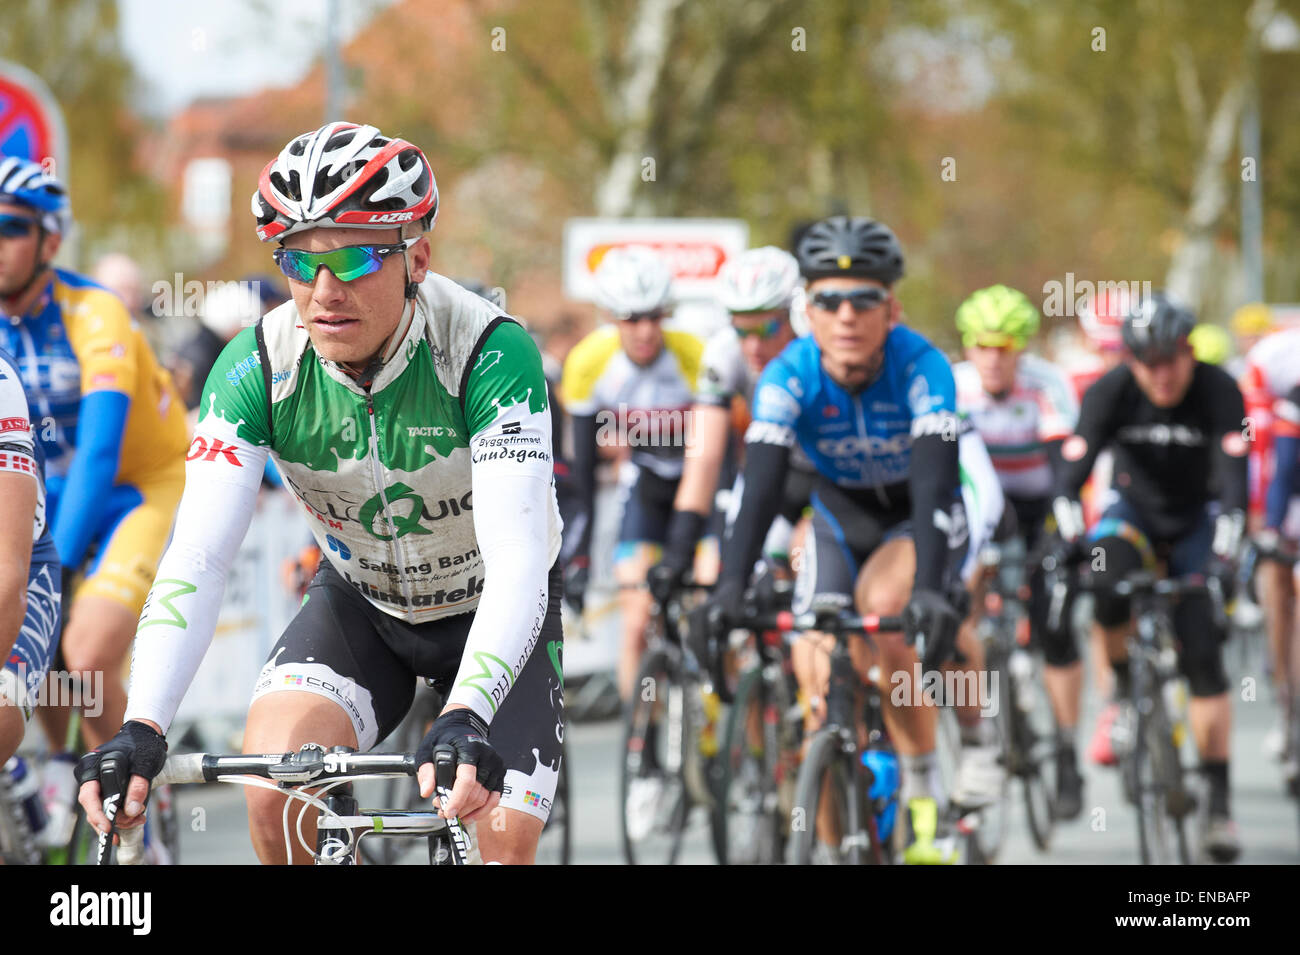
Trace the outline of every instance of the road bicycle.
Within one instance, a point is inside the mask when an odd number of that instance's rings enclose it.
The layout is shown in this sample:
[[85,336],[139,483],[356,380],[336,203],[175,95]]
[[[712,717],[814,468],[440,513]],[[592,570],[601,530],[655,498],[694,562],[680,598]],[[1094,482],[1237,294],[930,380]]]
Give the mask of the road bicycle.
[[620,835],[627,863],[675,863],[696,806],[707,811],[710,827],[717,825],[717,732],[722,703],[694,650],[683,640],[679,622],[686,613],[683,601],[708,589],[696,586],[663,590],[656,584],[655,603],[647,633],[647,646],[639,667],[631,698],[625,706],[619,794]]
[[[1105,591],[1134,601],[1135,629],[1128,642],[1131,689],[1120,723],[1132,729],[1119,754],[1121,777],[1126,796],[1137,811],[1139,854],[1142,864],[1191,864],[1193,855],[1188,830],[1196,818],[1198,804],[1208,809],[1204,800],[1198,800],[1183,765],[1181,752],[1186,736],[1186,689],[1179,674],[1171,607],[1176,600],[1196,594],[1210,594],[1214,615],[1222,622],[1224,615],[1222,596],[1217,580],[1197,574],[1162,580],[1150,571],[1133,571],[1109,586],[1084,575],[1078,584],[1082,590]],[[1200,825],[1207,821],[1203,812]]]
[[[985,813],[1005,812],[1005,808],[964,808],[949,804],[941,814],[933,802],[934,818],[922,818],[917,826],[919,852],[904,853],[902,815],[908,808],[900,804],[898,762],[884,722],[878,669],[874,665],[864,685],[852,662],[847,641],[856,634],[869,641],[874,634],[904,631],[901,617],[858,616],[843,608],[843,598],[831,599],[826,595],[814,599],[811,611],[804,614],[778,614],[777,627],[783,631],[814,631],[834,637],[826,699],[826,722],[809,740],[797,775],[789,854],[792,864],[889,864],[909,860],[979,865],[992,861],[998,845],[991,826],[983,822]],[[945,757],[940,762],[954,767],[961,746],[954,712],[945,706],[938,713],[937,748]]]
[[[1032,841],[1040,853],[1049,850],[1054,824],[1052,805],[1055,740],[1054,721],[1042,680],[1039,661],[1030,648],[1028,574],[1042,558],[1026,556],[1023,540],[1014,536],[1005,542],[986,545],[980,559],[989,576],[977,632],[984,646],[986,667],[997,696],[994,719],[1002,746],[1001,762],[1008,782],[1016,782],[1020,786]],[[989,835],[1000,846],[1006,826]]]
[[[881,714],[879,694],[874,685],[863,686],[852,663],[848,648],[849,635],[902,631],[902,618],[858,617],[844,610],[842,604],[817,599],[809,614],[778,614],[778,629],[784,632],[812,630],[835,637],[835,645],[830,654],[830,676],[826,698],[826,722],[809,740],[796,778],[789,851],[792,864],[881,864],[893,862],[893,852],[881,830],[881,818],[889,807],[884,799],[870,796],[877,775],[863,763],[863,751],[873,748],[890,749]],[[854,699],[859,690],[865,693],[865,709],[859,712]],[[859,721],[865,725],[867,735],[865,747],[859,737]]]
[[[360,846],[369,841],[422,838],[427,840],[429,865],[465,865],[471,861],[472,851],[468,835],[458,819],[445,819],[431,810],[361,809],[353,793],[352,783],[362,779],[415,777],[417,768],[414,753],[359,753],[347,747],[326,748],[310,742],[295,752],[261,755],[195,753],[170,757],[153,784],[195,784],[221,782],[260,786],[287,794],[283,819],[286,855],[292,857],[290,810],[295,800],[302,803],[293,827],[299,844],[311,854],[316,865],[356,865]],[[99,836],[96,848],[96,864],[138,864],[143,858],[140,828],[117,831],[114,826]],[[114,823],[127,779],[125,759],[119,754],[108,754],[101,765],[101,790],[105,813]],[[436,792],[443,803],[449,798],[455,777],[455,754],[449,749],[438,749],[434,754]],[[318,809],[316,843],[310,846],[301,829],[308,809]],[[113,834],[121,843],[114,851]]]

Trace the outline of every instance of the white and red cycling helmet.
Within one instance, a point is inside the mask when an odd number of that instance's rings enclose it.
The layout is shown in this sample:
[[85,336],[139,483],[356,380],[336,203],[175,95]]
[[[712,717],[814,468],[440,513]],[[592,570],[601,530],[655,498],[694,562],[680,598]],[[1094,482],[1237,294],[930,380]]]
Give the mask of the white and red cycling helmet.
[[274,160],[264,167],[251,203],[261,241],[280,241],[297,232],[319,227],[392,229],[419,220],[423,232],[432,228],[438,213],[438,191],[432,169],[422,150],[407,141],[385,137],[376,127],[335,121],[291,140]]
[[1124,348],[1122,334],[1125,318],[1134,302],[1130,293],[1122,285],[1112,288],[1103,288],[1093,295],[1079,311],[1078,316],[1083,331],[1092,344],[1099,349],[1110,351]]

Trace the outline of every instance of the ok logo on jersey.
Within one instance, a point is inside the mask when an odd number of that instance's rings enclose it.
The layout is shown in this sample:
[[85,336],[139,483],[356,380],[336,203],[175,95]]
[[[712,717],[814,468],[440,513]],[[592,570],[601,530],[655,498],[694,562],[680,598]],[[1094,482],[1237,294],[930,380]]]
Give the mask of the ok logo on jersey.
[[212,462],[221,457],[227,462],[237,467],[243,467],[242,463],[237,458],[235,446],[225,443],[218,438],[206,439],[200,435],[195,435],[186,456],[186,461],[193,461],[200,458],[205,461]]

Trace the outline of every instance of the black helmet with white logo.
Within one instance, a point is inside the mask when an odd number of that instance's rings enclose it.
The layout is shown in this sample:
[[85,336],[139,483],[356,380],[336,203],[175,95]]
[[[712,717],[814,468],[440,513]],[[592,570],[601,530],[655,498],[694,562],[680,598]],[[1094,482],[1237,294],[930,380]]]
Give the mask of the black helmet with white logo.
[[1157,291],[1148,296],[1135,300],[1125,315],[1122,330],[1123,344],[1134,356],[1145,363],[1172,357],[1182,343],[1186,342],[1196,322],[1192,311],[1163,291]]

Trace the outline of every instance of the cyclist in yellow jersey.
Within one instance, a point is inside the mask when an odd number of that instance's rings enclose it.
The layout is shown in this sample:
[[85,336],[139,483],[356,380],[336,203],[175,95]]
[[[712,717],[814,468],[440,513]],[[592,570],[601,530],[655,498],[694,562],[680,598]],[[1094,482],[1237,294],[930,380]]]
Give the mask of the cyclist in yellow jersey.
[[667,266],[652,250],[635,247],[609,250],[595,273],[600,304],[617,319],[617,324],[596,329],[574,347],[564,364],[560,396],[573,422],[572,478],[578,511],[566,525],[562,555],[566,568],[566,596],[580,611],[587,582],[595,486],[596,447],[627,446],[631,455],[620,471],[622,521],[614,557],[623,619],[623,638],[618,669],[618,687],[625,700],[630,694],[642,651],[651,605],[650,594],[630,588],[645,581],[648,568],[659,559],[682,470],[686,433],[704,343],[693,335],[661,329],[671,294],[672,278]]
[[[48,514],[66,579],[90,556],[85,583],[77,592],[61,645],[65,664],[85,681],[86,738],[93,745],[108,739],[121,724],[126,701],[119,675],[183,489],[187,439],[183,406],[167,373],[160,368],[141,332],[116,296],[83,276],[50,266],[67,224],[67,197],[62,185],[35,163],[9,157],[0,162],[0,220],[7,236],[0,244],[0,311],[5,317],[0,344],[16,357],[35,428],[47,458]],[[52,739],[62,741],[60,720],[43,707],[43,720]]]

